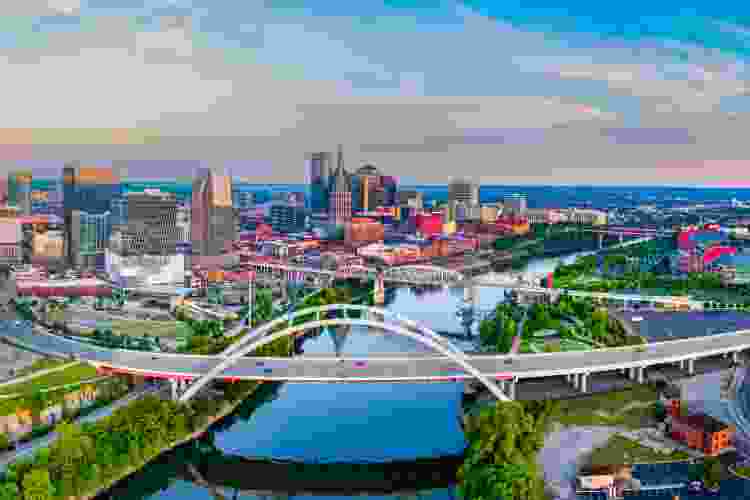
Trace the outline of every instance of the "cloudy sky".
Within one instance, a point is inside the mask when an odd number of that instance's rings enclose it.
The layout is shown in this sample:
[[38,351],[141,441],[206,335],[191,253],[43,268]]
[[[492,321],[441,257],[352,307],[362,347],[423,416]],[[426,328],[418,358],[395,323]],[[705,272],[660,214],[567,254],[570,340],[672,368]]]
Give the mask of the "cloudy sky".
[[111,159],[131,159],[127,174],[136,178],[190,176],[197,162],[226,165],[233,175],[252,178],[259,182],[304,182],[304,153],[343,145],[348,168],[370,161],[406,183],[444,183],[451,175],[469,175],[486,184],[649,184],[750,186],[747,140],[749,97],[747,58],[750,54],[750,17],[738,16],[743,4],[708,2],[689,11],[670,1],[587,2],[547,1],[544,8],[518,0],[433,1],[221,0],[4,0],[0,2],[0,168],[33,167],[39,176],[56,175],[64,159],[106,164]]

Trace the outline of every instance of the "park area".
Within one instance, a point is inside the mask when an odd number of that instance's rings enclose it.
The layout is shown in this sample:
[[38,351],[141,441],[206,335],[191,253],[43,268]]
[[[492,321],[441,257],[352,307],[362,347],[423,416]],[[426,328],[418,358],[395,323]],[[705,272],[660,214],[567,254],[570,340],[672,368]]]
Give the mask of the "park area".
[[82,324],[88,333],[93,332],[95,328],[101,330],[110,329],[114,335],[121,336],[136,337],[140,338],[146,334],[151,337],[156,337],[170,339],[177,338],[179,330],[189,328],[181,322],[174,321],[141,320],[133,319],[125,319],[121,320],[99,321],[93,321]]
[[35,377],[26,381],[14,384],[10,384],[0,387],[0,397],[4,395],[29,393],[50,388],[74,383],[96,377],[96,370],[93,366],[82,363],[77,363],[63,369]]
[[633,429],[638,429],[654,418],[654,406],[658,399],[657,391],[649,385],[637,385],[627,389],[597,394],[571,399],[561,400],[558,414],[555,419],[563,425],[573,425],[590,426],[594,425],[621,426]]
[[606,444],[593,450],[589,458],[590,463],[598,466],[669,461],[685,460],[691,458],[688,454],[682,451],[676,451],[666,454],[642,445],[635,441],[619,435],[615,435],[610,437]]

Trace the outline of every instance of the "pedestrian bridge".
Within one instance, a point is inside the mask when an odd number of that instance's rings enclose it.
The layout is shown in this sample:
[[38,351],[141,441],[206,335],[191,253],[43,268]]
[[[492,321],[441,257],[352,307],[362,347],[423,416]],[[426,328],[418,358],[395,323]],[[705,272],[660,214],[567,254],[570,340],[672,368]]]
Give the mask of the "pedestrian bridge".
[[[221,355],[205,356],[102,349],[79,342],[44,333],[35,333],[27,328],[6,327],[0,335],[10,342],[36,351],[71,356],[88,362],[103,370],[183,381],[192,381],[179,398],[184,401],[193,396],[210,381],[216,379],[229,381],[248,380],[306,382],[399,382],[480,380],[499,400],[513,399],[517,380],[565,376],[578,390],[587,391],[589,375],[602,372],[626,371],[631,379],[644,382],[646,369],[651,366],[677,363],[690,374],[694,373],[695,360],[718,355],[731,356],[736,363],[740,352],[750,349],[750,330],[628,347],[599,349],[592,351],[511,355],[505,354],[463,353],[446,339],[424,326],[383,309],[345,304],[335,304],[300,310],[255,329]],[[280,338],[300,334],[319,327],[346,325],[368,327],[370,331],[384,331],[408,337],[431,348],[436,353],[343,358],[333,356],[264,358],[245,356],[261,346]]]

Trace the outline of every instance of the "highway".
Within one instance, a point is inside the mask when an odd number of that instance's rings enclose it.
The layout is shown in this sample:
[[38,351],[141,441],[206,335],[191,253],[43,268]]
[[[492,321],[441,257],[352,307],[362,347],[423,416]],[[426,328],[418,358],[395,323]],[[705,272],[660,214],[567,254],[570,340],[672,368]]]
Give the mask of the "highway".
[[[683,360],[733,352],[750,348],[750,329],[732,333],[650,344],[641,352],[632,347],[595,350],[584,353],[574,352],[527,354],[520,355],[468,354],[465,358],[473,367],[487,377],[536,378],[581,373],[591,373],[663,363],[673,363]],[[373,356],[356,358],[316,357],[274,358],[239,357],[235,363],[222,372],[221,378],[232,379],[307,382],[397,382],[432,381],[475,378],[470,374],[465,373],[450,356],[413,354],[408,356]],[[22,328],[10,328],[0,333],[10,341],[21,342],[42,351],[69,354],[97,365],[105,365],[127,372],[167,378],[192,378],[203,375],[226,358],[222,356],[205,356],[98,349],[81,343],[46,334],[37,334]],[[397,333],[405,331],[403,327],[366,320],[339,319],[307,323],[305,327],[310,328],[316,325],[353,325],[370,326]],[[294,329],[288,329],[272,336],[290,335]]]

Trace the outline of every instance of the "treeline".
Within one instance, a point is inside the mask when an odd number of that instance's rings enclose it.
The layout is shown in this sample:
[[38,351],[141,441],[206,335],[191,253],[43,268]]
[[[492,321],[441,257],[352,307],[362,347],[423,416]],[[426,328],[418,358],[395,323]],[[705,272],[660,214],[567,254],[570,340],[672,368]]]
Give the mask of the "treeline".
[[[9,465],[5,474],[0,477],[0,500],[18,499],[49,500],[78,498],[93,495],[99,490],[142,466],[176,443],[205,428],[215,416],[228,410],[232,405],[245,398],[256,388],[257,382],[248,381],[223,384],[223,398],[202,398],[183,404],[149,395],[115,411],[109,416],[92,423],[77,425],[65,422],[58,425],[55,430],[60,436],[51,447],[39,450],[33,458],[19,461]],[[254,354],[264,356],[289,356],[292,342],[289,337],[269,343]]]
[[477,415],[470,415],[465,418],[465,430],[469,445],[464,462],[458,472],[459,494],[466,500],[546,500],[543,472],[537,464],[537,454],[544,444],[546,434],[554,417],[559,410],[556,402],[547,401],[499,402],[490,408],[485,408]]
[[116,411],[110,416],[93,423],[78,425],[63,423],[57,426],[58,439],[51,447],[39,450],[32,459],[23,460],[10,464],[0,483],[0,499],[14,499],[19,498],[39,500],[76,498],[93,494],[101,487],[140,467],[161,453],[164,448],[170,446],[207,425],[210,418],[219,412],[230,402],[235,402],[253,388],[254,382],[231,384],[225,392],[225,401],[202,399],[189,404],[183,404],[148,396]]

